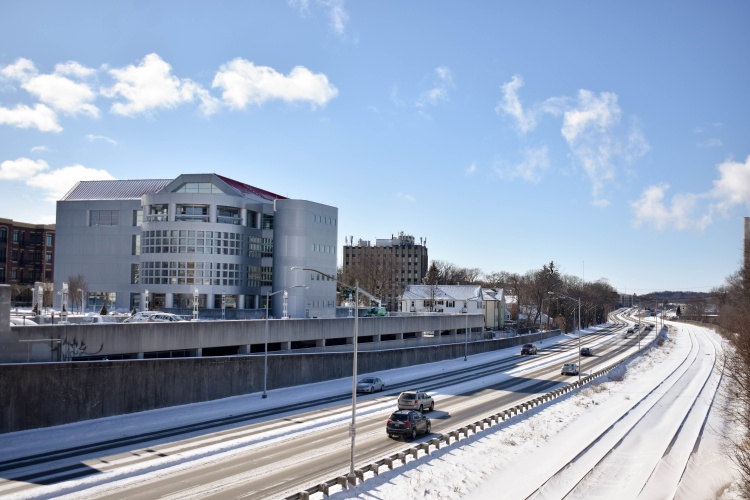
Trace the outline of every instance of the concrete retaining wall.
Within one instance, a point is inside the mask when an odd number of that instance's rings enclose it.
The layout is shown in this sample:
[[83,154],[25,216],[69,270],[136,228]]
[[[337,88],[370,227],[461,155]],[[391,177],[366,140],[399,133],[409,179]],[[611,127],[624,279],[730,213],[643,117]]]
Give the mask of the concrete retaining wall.
[[[262,391],[264,357],[260,355],[245,356],[54,363],[0,364],[0,433],[50,426],[103,417],[210,400]],[[268,355],[268,389],[274,389],[348,377],[352,374],[352,353],[304,353]],[[358,353],[358,372],[362,374],[377,371],[462,357],[466,346],[461,342],[453,344]],[[469,355],[515,346],[528,341],[527,337],[468,342]],[[559,331],[545,333],[544,338],[559,335]],[[540,334],[533,335],[535,341]]]

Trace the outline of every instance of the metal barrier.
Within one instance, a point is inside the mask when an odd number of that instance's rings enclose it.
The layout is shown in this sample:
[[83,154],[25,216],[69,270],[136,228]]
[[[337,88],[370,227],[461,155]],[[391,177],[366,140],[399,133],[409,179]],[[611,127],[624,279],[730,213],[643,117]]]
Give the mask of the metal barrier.
[[[615,368],[635,358],[640,352],[621,360],[616,363],[589,375],[577,381],[499,412],[482,419],[415,445],[409,448],[365,465],[355,470],[355,474],[359,481],[364,481],[364,473],[371,472],[377,477],[380,467],[386,466],[393,471],[394,462],[399,461],[403,464],[407,464],[407,455],[411,455],[412,459],[417,459],[419,450],[427,455],[440,449],[440,443],[450,445],[452,437],[455,443],[459,441],[462,434],[468,439],[470,430],[474,435],[485,430],[485,426],[490,427],[493,423],[497,424],[564,395],[580,388],[597,378],[608,373]],[[348,490],[347,476],[339,476],[287,497],[286,500],[307,500],[312,495],[320,493],[328,497],[331,486],[341,486],[343,490]],[[648,345],[654,344],[661,335],[660,331]]]

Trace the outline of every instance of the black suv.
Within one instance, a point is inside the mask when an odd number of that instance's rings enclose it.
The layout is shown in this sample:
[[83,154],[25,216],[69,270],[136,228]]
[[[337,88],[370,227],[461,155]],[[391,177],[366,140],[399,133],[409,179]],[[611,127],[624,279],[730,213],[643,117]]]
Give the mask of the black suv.
[[580,351],[581,356],[593,356],[593,352],[592,352],[591,348],[586,347],[582,347]]
[[388,437],[401,436],[406,436],[415,439],[419,433],[429,434],[431,431],[431,420],[420,412],[411,410],[398,410],[391,415],[386,424],[386,429]]
[[524,344],[521,349],[521,355],[526,355],[526,354],[530,355],[537,354],[537,347],[533,344]]

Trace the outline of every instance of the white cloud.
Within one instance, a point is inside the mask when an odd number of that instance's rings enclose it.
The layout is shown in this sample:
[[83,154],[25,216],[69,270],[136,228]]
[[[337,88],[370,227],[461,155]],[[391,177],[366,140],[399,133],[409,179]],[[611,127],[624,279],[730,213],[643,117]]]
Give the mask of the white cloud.
[[702,230],[711,222],[710,214],[700,217],[694,216],[701,196],[693,194],[679,194],[674,196],[669,204],[665,203],[665,195],[669,188],[668,184],[652,185],[645,189],[639,200],[631,203],[635,217],[632,224],[636,227],[640,227],[644,224],[649,224],[660,230],[670,227],[680,230],[692,228]]
[[25,181],[29,186],[36,187],[46,192],[46,197],[47,201],[57,201],[64,195],[79,181],[102,180],[114,180],[113,176],[104,170],[90,168],[78,164],[70,166],[67,166],[47,172],[42,173]]
[[100,135],[89,134],[85,136],[87,137],[86,138],[89,142],[93,142],[99,140],[107,142],[113,145],[117,145],[119,143],[118,142],[106,136]]
[[508,179],[514,179],[519,178],[532,183],[538,183],[541,179],[542,171],[546,170],[549,166],[548,150],[546,146],[543,147],[526,149],[523,153],[524,158],[521,162],[511,166],[505,166],[501,165],[496,167],[495,171],[498,176]]
[[84,79],[92,77],[96,75],[96,69],[86,67],[75,61],[69,61],[64,63],[58,63],[55,67],[55,74],[61,75],[72,76],[80,79]]
[[[595,93],[585,89],[580,90],[575,98],[561,97],[549,98],[528,108],[524,108],[518,96],[518,91],[523,85],[522,76],[514,75],[511,80],[503,85],[503,99],[497,104],[495,111],[499,114],[506,114],[513,118],[520,134],[525,134],[535,129],[540,116],[544,114],[562,116],[561,133],[577,163],[582,166],[591,183],[594,206],[606,206],[609,202],[601,196],[606,184],[615,179],[619,161],[632,161],[644,155],[650,149],[636,121],[631,121],[630,127],[625,127],[620,123],[622,114],[616,94],[608,92]],[[517,173],[523,173],[524,169],[521,165]]]
[[32,107],[18,103],[15,108],[10,108],[0,107],[0,124],[6,124],[21,128],[35,128],[43,132],[59,132],[64,129],[58,124],[56,112],[43,104],[36,104]]
[[450,89],[454,87],[453,78],[451,70],[443,65],[434,69],[436,75],[432,87],[421,94],[417,102],[417,107],[424,107],[428,105],[435,106],[450,99],[448,95]]
[[73,116],[80,113],[95,117],[100,115],[99,109],[91,103],[97,96],[87,84],[76,82],[66,77],[54,74],[35,76],[23,83],[22,87],[41,101],[56,110]]
[[48,169],[48,164],[43,160],[34,160],[23,157],[16,160],[7,160],[0,163],[0,180],[20,180],[24,181],[34,176],[43,171]]
[[519,75],[514,75],[510,82],[503,84],[503,99],[496,106],[495,111],[499,114],[503,112],[509,115],[516,120],[520,132],[525,133],[535,128],[536,124],[536,119],[533,112],[525,111],[523,106],[518,96],[518,90],[524,85],[523,78]]
[[20,128],[36,128],[42,131],[62,131],[57,121],[56,110],[70,115],[85,114],[97,118],[100,113],[98,108],[92,104],[97,95],[88,84],[74,81],[64,75],[72,75],[76,77],[91,76],[95,71],[73,62],[56,65],[55,74],[39,74],[33,62],[27,59],[18,59],[16,62],[0,69],[0,74],[3,78],[20,82],[22,88],[41,102],[31,107],[20,104],[13,109],[4,108],[0,109],[0,123],[10,124]]
[[37,73],[37,69],[32,61],[24,58],[20,58],[14,63],[0,69],[0,76],[6,79],[20,81],[22,82],[28,80],[29,78]]
[[416,198],[412,195],[400,192],[396,192],[396,197],[404,201],[406,201],[412,203],[416,201]]
[[243,109],[249,105],[261,105],[270,100],[282,100],[288,102],[301,101],[310,103],[313,107],[324,106],[332,99],[338,95],[338,90],[330,84],[327,77],[320,73],[316,74],[304,67],[298,65],[286,76],[267,66],[257,66],[253,63],[241,58],[237,58],[222,66],[213,81],[212,87],[222,89],[222,101],[233,109]]
[[466,174],[470,176],[471,175],[473,175],[476,171],[477,170],[476,163],[471,163],[466,169]]
[[40,152],[48,152],[49,150],[50,149],[46,146],[35,146],[31,148],[31,152],[33,153]]
[[[329,25],[336,35],[341,36],[345,34],[346,28],[349,18],[349,16],[344,7],[345,0],[316,0],[316,5],[323,9],[329,21]],[[288,0],[288,4],[293,7],[297,8],[302,16],[306,17],[310,15],[310,0]]]
[[344,0],[318,0],[318,2],[322,7],[326,9],[329,20],[330,27],[336,34],[340,36],[344,34],[346,29],[346,24],[348,23],[349,17],[344,8]]
[[171,66],[154,53],[144,57],[138,66],[130,65],[123,68],[109,70],[109,74],[118,82],[112,86],[101,89],[102,94],[111,98],[121,98],[126,102],[117,102],[111,106],[111,112],[129,117],[162,108],[170,109],[182,104],[192,102],[197,99],[201,101],[201,110],[208,115],[218,110],[218,104],[206,89],[189,79],[181,79],[171,74]]
[[744,163],[727,160],[717,166],[719,177],[713,181],[713,189],[704,193],[687,193],[675,195],[669,203],[665,203],[665,194],[669,187],[665,184],[647,187],[639,200],[630,204],[634,213],[633,226],[638,227],[648,224],[660,229],[673,228],[678,230],[693,229],[702,230],[712,223],[714,214],[729,215],[729,209],[740,204],[750,209],[750,155]]
[[603,132],[609,129],[614,123],[618,122],[621,113],[615,93],[603,92],[598,95],[590,91],[581,89],[578,94],[577,107],[564,112],[562,134],[568,142],[575,142],[591,131]]
[[718,179],[713,181],[713,187],[710,194],[713,198],[717,200],[711,207],[725,215],[732,206],[744,204],[748,208],[750,208],[750,155],[743,163],[728,160],[717,166],[720,175]]

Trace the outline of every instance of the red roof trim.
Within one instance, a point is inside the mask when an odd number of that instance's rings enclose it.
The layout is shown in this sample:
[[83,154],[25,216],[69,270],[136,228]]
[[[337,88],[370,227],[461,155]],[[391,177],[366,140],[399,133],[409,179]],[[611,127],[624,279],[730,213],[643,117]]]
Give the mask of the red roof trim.
[[286,199],[286,197],[249,185],[234,180],[217,174],[215,175],[242,194],[251,194],[271,201],[275,199]]

